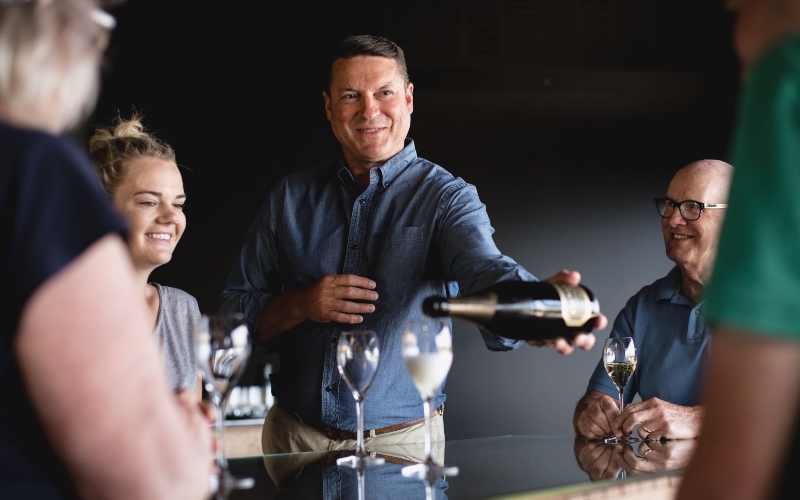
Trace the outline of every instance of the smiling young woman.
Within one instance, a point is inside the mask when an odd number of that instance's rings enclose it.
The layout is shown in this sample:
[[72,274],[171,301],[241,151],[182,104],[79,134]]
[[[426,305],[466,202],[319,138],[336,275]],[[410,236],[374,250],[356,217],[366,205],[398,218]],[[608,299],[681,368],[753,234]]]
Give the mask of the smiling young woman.
[[100,174],[103,184],[115,207],[128,224],[128,245],[137,277],[144,292],[150,323],[155,328],[155,336],[162,349],[172,388],[181,393],[187,391],[200,395],[197,389],[198,380],[193,347],[193,331],[200,314],[196,298],[182,290],[148,281],[150,274],[158,267],[169,262],[186,226],[186,216],[183,210],[186,200],[182,179],[172,147],[146,130],[142,123],[143,116],[135,112],[128,120],[118,116],[110,126],[97,128],[89,143],[90,155]]

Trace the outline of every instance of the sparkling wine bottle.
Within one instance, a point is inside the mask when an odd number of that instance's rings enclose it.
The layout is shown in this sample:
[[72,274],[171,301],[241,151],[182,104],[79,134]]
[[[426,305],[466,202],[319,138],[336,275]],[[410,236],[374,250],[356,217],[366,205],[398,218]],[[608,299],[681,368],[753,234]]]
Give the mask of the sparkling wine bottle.
[[481,292],[451,298],[434,296],[423,300],[423,312],[430,317],[442,317],[446,316],[468,320],[489,331],[503,337],[522,340],[546,340],[561,337],[571,338],[579,332],[592,332],[596,318],[600,315],[599,304],[593,293],[583,285],[574,286],[562,283],[510,281],[503,281]]

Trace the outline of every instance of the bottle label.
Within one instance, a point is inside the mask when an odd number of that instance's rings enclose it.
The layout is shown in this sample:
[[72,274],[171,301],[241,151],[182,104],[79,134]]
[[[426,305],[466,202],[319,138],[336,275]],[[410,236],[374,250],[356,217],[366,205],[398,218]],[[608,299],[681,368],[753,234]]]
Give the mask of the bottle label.
[[591,302],[589,296],[583,288],[561,283],[550,283],[557,291],[561,300],[562,308],[562,317],[567,327],[579,327],[583,325],[592,317]]

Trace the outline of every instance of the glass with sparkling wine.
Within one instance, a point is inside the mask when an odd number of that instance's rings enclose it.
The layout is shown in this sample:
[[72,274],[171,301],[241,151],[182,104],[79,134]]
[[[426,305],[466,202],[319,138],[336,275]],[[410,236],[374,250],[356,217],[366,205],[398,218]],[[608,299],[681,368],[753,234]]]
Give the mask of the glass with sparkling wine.
[[[605,342],[603,349],[603,361],[605,369],[618,391],[618,404],[620,412],[624,409],[623,393],[637,366],[637,357],[636,348],[632,337],[622,337],[620,338],[610,337]],[[615,436],[604,438],[605,443],[617,443],[624,444],[638,441],[638,438],[629,436],[619,438]]]
[[426,318],[413,318],[406,321],[402,341],[402,355],[406,366],[423,401],[423,409],[425,425],[425,462],[404,467],[401,471],[405,477],[416,477],[424,480],[447,475],[453,476],[458,474],[458,467],[440,464],[433,458],[432,447],[431,407],[436,392],[442,385],[449,371],[453,361],[452,340],[448,324],[444,319],[424,317]]

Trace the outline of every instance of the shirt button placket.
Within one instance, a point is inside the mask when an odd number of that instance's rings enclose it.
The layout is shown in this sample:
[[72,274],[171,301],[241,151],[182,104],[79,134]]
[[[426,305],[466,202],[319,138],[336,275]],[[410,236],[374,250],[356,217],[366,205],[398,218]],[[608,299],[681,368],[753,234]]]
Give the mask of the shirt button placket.
[[364,227],[365,222],[363,216],[366,210],[367,192],[365,192],[354,203],[350,224],[350,229],[348,237],[347,246],[348,250],[346,254],[344,266],[342,272],[345,274],[360,274],[361,258],[360,251],[362,247],[361,243],[364,236]]
[[338,405],[336,399],[336,378],[338,375],[338,369],[336,365],[336,349],[338,341],[338,332],[331,332],[331,341],[326,349],[326,353],[322,383],[322,413],[321,417],[323,422],[338,422],[340,418]]

